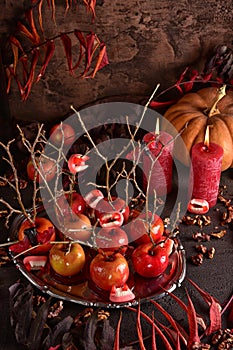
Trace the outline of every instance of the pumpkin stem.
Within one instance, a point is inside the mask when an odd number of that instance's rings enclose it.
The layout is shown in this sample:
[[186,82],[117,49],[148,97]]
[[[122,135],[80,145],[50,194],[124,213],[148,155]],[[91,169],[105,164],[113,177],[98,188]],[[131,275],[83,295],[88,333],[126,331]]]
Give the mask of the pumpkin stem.
[[226,85],[223,85],[218,91],[218,93],[214,101],[212,106],[211,107],[206,109],[205,113],[210,117],[214,115],[219,113],[219,111],[217,107],[218,102],[226,95]]

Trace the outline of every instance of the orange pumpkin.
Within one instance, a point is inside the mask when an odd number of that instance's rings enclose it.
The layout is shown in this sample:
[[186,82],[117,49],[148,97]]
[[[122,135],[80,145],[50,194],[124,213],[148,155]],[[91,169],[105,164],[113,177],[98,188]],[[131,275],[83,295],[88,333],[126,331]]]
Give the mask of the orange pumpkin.
[[177,103],[173,105],[165,112],[164,117],[171,123],[167,123],[166,130],[174,135],[174,129],[179,132],[187,149],[182,148],[178,137],[175,148],[174,154],[180,162],[188,166],[190,162],[190,158],[189,156],[193,145],[199,142],[203,142],[205,137],[206,126],[210,124],[210,141],[219,145],[223,148],[224,152],[222,167],[222,171],[223,171],[233,166],[233,91],[225,91],[225,86],[220,88],[216,87],[207,87],[195,92],[188,93],[181,98]]

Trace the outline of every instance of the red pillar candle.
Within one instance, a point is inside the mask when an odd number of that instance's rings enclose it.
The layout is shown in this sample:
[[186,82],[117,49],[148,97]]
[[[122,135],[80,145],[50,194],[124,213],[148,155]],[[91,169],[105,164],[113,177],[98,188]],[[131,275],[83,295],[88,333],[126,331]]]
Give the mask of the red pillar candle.
[[[157,133],[149,133],[144,136],[143,140],[147,145],[146,149],[143,153],[143,170],[144,174],[143,183],[143,188],[145,192],[147,189],[147,184],[149,185],[148,190],[148,195],[154,195],[155,190],[157,196],[165,196],[171,191],[172,187],[172,178],[173,156],[173,152],[174,144],[172,136],[166,132],[161,131]],[[156,156],[158,158],[156,161]]]
[[[209,207],[213,207],[216,203],[219,189],[219,185],[221,173],[221,169],[223,154],[223,148],[215,143],[209,143],[208,138],[204,140],[206,141],[195,144],[192,148],[191,155],[192,166],[193,185],[192,198],[204,199],[208,201]],[[209,133],[209,128],[207,127],[208,135]]]

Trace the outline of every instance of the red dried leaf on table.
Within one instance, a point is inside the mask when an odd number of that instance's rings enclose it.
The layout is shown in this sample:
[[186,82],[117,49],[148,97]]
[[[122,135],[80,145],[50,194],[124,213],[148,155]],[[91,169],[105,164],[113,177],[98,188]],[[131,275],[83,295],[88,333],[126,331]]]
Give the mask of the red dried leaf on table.
[[[152,350],[157,350],[156,339],[155,333],[155,329],[152,325]],[[152,318],[153,324],[155,320],[154,315],[154,311],[152,314]]]
[[171,340],[171,341],[174,345],[176,350],[181,350],[180,343],[180,339],[179,335],[175,330],[171,328],[166,326],[157,320],[157,325],[168,335]]
[[187,314],[188,318],[189,330],[189,335],[187,347],[188,350],[192,350],[194,345],[200,345],[200,338],[198,332],[198,327],[196,313],[194,306],[188,292],[185,293],[187,293],[188,303]]
[[210,324],[207,328],[205,332],[206,335],[209,335],[218,330],[221,329],[222,322],[221,319],[221,306],[219,302],[213,297],[202,289],[194,282],[190,279],[188,277],[188,280],[197,290],[201,295],[210,308],[209,310],[209,314]]
[[[140,315],[151,325],[155,328],[155,330],[160,337],[164,344],[166,350],[172,350],[172,347],[170,343],[166,337],[165,336],[161,329],[154,323],[148,315],[141,311],[140,310]],[[139,312],[138,311],[132,307],[127,306],[129,307],[125,307],[135,313]]]
[[178,335],[182,340],[185,345],[187,344],[187,338],[184,337],[177,325],[177,323],[171,315],[159,304],[156,301],[152,300],[151,301],[151,302],[163,315],[169,322],[174,329]]
[[62,34],[61,36],[61,40],[63,44],[66,56],[68,67],[69,71],[71,75],[74,75],[74,72],[72,66],[72,42],[70,38],[67,34]]
[[116,331],[114,343],[114,347],[113,350],[120,350],[120,330],[122,319],[122,312],[120,312],[120,316],[118,321]]
[[55,49],[55,45],[53,40],[48,40],[46,44],[46,49],[43,63],[40,71],[35,82],[37,82],[42,78],[45,73],[47,67],[50,61],[53,56]]
[[140,315],[140,303],[138,304],[137,319],[136,325],[139,342],[140,348],[142,350],[146,350],[143,339],[143,335],[142,331]]

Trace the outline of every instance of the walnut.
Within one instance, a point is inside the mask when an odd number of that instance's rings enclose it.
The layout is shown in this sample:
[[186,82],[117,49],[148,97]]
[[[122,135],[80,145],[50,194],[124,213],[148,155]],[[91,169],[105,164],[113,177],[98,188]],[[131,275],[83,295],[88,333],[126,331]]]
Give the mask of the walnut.
[[206,254],[207,250],[207,247],[201,244],[200,245],[196,245],[195,247],[198,252],[204,254]]
[[206,253],[206,254],[209,259],[213,259],[215,252],[216,251],[214,247],[212,247],[209,249],[208,250]]
[[198,266],[202,264],[203,262],[203,254],[199,253],[198,254],[191,256],[191,260],[194,265]]
[[222,218],[220,224],[221,226],[225,226],[227,224],[231,223],[233,219],[233,208],[232,206],[228,206],[227,208],[227,212],[225,212],[222,214]]
[[202,232],[197,232],[192,235],[193,240],[200,242],[201,241],[209,241],[211,237],[210,235]]

